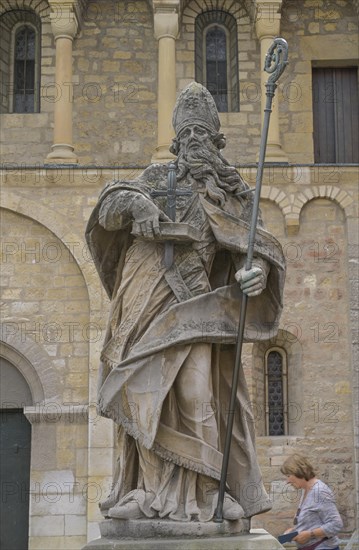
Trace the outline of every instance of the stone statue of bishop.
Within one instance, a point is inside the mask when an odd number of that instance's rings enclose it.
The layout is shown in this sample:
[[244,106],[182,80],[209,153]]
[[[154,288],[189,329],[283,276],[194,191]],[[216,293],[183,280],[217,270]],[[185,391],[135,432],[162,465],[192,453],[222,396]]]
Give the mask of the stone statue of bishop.
[[[234,167],[226,161],[221,152],[225,144],[215,103],[209,92],[198,83],[192,82],[179,95],[173,114],[173,124],[176,134],[171,150],[177,157],[173,165],[150,165],[135,181],[113,181],[105,187],[89,221],[87,239],[102,282],[111,300],[110,318],[101,358],[98,402],[101,413],[118,424],[118,456],[112,491],[101,507],[103,514],[111,518],[164,518],[181,522],[212,520],[217,503],[236,337],[242,293],[249,295],[244,341],[251,342],[272,337],[276,334],[282,305],[285,265],[280,243],[263,228],[261,221],[257,230],[252,269],[246,271],[244,267],[253,199],[248,187]],[[253,417],[243,370],[240,375],[223,513],[224,519],[234,521],[270,510],[271,504],[263,485],[255,450]],[[168,217],[168,176],[172,169],[176,180],[174,216]],[[166,248],[172,247],[170,261],[164,261]]]

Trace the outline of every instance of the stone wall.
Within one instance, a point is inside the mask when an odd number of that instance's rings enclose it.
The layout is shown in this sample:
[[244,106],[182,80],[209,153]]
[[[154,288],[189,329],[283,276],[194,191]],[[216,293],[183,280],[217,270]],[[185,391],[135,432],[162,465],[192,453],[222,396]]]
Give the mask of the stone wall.
[[324,0],[305,0],[300,3],[290,0],[283,5],[281,24],[281,34],[289,43],[289,64],[279,86],[279,94],[282,99],[280,106],[281,111],[280,124],[283,146],[291,162],[313,162],[313,142],[312,89],[312,66],[327,66],[336,67],[357,65],[358,37],[358,20],[353,3],[345,0],[335,0],[328,2]]
[[[98,522],[101,518],[98,507],[99,501],[105,498],[111,483],[115,457],[113,423],[98,417],[96,410],[96,394],[99,359],[108,313],[108,298],[102,288],[84,239],[85,227],[100,190],[109,178],[124,177],[125,173],[106,173],[96,170],[53,169],[27,170],[19,167],[1,173],[2,189],[2,263],[3,305],[1,339],[5,343],[1,350],[12,364],[18,366],[28,382],[34,397],[33,406],[25,408],[25,414],[32,424],[32,456],[30,486],[31,494],[30,519],[30,549],[81,548],[87,540],[98,536]],[[15,349],[28,366],[26,370],[19,362]]]
[[67,544],[80,545],[86,543],[87,523],[87,506],[88,392],[88,376],[89,346],[91,335],[88,292],[82,275],[69,249],[44,226],[27,217],[7,210],[2,212],[2,253],[1,278],[3,287],[2,296],[2,340],[13,346],[37,367],[37,375],[44,392],[44,400],[38,401],[34,396],[32,406],[24,408],[32,425],[30,548],[49,548],[67,538]]
[[2,271],[3,299],[2,321],[8,334],[18,333],[24,342],[28,339],[33,340],[42,346],[51,359],[51,365],[61,376],[55,397],[67,401],[86,405],[88,398],[88,365],[89,341],[86,337],[89,320],[89,306],[87,289],[82,276],[69,249],[44,227],[33,221],[5,210],[2,216]]
[[99,3],[91,0],[88,4],[82,31],[79,37],[75,39],[73,52],[74,60],[74,147],[83,164],[95,163],[101,165],[126,164],[144,164],[150,161],[156,138],[157,110],[157,42],[153,34],[153,17],[147,1],[125,2],[108,1]]
[[[54,81],[55,83],[55,50],[53,34],[51,29],[48,3],[43,0],[37,3],[31,0],[23,0],[15,3],[11,1],[2,3],[0,19],[1,26],[6,34],[2,35],[2,40],[5,45],[7,39],[12,39],[9,27],[11,21],[7,21],[6,13],[12,9],[31,9],[41,20],[41,70],[40,93],[40,113],[12,114],[7,114],[9,107],[9,97],[3,98],[2,103],[1,126],[1,151],[3,163],[26,164],[42,164],[52,144],[53,134],[53,113],[54,103],[56,99]],[[2,93],[8,96],[12,89],[11,78],[11,67],[5,64],[10,62],[8,52],[3,45],[1,52],[2,66],[5,70],[1,87]]]
[[[227,11],[236,19],[238,43],[238,71],[240,87],[239,96],[240,108],[239,112],[225,113],[220,114],[222,130],[227,137],[228,143],[226,150],[226,157],[233,163],[242,163],[255,162],[259,149],[261,112],[260,57],[259,44],[247,10],[243,4],[222,0],[215,2],[189,2],[183,13],[182,20],[181,32],[176,44],[176,57],[177,89],[182,90],[190,81],[195,79],[195,67],[194,63],[195,51],[195,21],[197,16],[204,11],[215,9]],[[237,130],[246,128],[245,132]]]
[[[108,309],[108,300],[102,289],[84,243],[85,226],[101,188],[111,178],[133,178],[137,172],[76,168],[61,169],[55,167],[38,171],[14,169],[2,173],[4,217],[3,252],[5,319],[8,334],[30,321],[33,332],[25,332],[25,343],[13,335],[12,345],[37,367],[43,386],[61,388],[47,395],[38,409],[29,409],[26,413],[33,424],[33,451],[32,485],[35,489],[31,512],[32,548],[50,548],[54,543],[65,549],[73,536],[73,547],[81,548],[86,534],[84,517],[87,522],[87,536],[92,539],[98,535],[97,523],[100,519],[98,504],[109,488],[116,455],[112,422],[97,418],[95,407],[98,364]],[[290,521],[298,499],[297,492],[288,492],[279,469],[285,457],[294,450],[304,452],[313,460],[321,477],[335,489],[347,531],[354,529],[354,468],[352,411],[355,398],[350,358],[349,280],[346,266],[356,261],[355,235],[350,224],[357,215],[358,190],[354,182],[355,168],[340,168],[336,185],[326,183],[334,175],[325,168],[303,167],[288,169],[268,167],[264,174],[262,209],[266,225],[282,242],[288,264],[288,274],[279,339],[274,343],[300,347],[291,354],[297,358],[289,366],[292,399],[299,407],[301,417],[292,423],[290,435],[276,438],[265,436],[258,415],[263,405],[263,373],[259,347],[247,345],[245,351],[245,370],[257,416],[257,448],[266,486],[274,502],[274,510],[253,520],[253,526],[264,527],[276,535]],[[54,337],[55,323],[65,327],[64,338],[73,326],[74,341],[45,341]],[[255,176],[254,168],[244,167],[242,173],[252,186]],[[32,353],[24,344],[39,346],[48,359]],[[50,534],[46,526],[54,514],[56,518],[56,532]],[[80,328],[92,322],[91,338]],[[60,417],[56,406],[46,406],[47,402],[60,404]],[[58,504],[57,489],[65,487]],[[51,372],[57,383],[47,380]],[[297,213],[298,226],[291,225]],[[297,381],[301,390],[295,395]]]
[[[344,523],[344,531],[350,530],[355,521],[354,510],[354,496],[350,488],[354,474],[352,450],[353,443],[351,422],[353,399],[351,384],[351,360],[350,345],[351,335],[348,311],[348,279],[345,273],[348,260],[346,226],[343,210],[330,199],[313,199],[302,209],[298,235],[279,237],[286,255],[288,269],[285,290],[285,299],[281,327],[285,333],[271,343],[288,349],[288,400],[289,434],[293,437],[258,437],[258,446],[263,466],[263,474],[271,491],[274,504],[274,511],[256,520],[272,532],[275,524],[278,529],[278,517],[289,526],[298,502],[299,495],[286,487],[279,469],[285,457],[295,449],[311,458],[320,477],[332,487],[336,494]],[[263,382],[263,369],[255,375],[257,423],[263,421],[264,397],[259,391]],[[270,205],[266,205],[263,212],[269,228],[276,234],[276,224]],[[300,362],[295,361],[287,346],[299,343],[301,350]],[[266,345],[258,345],[253,348],[265,349]]]
[[[109,487],[116,458],[113,423],[97,417],[95,407],[99,357],[109,304],[84,243],[85,226],[101,189],[110,178],[134,178],[139,169],[125,170],[124,165],[147,165],[156,146],[157,104],[157,42],[153,36],[153,15],[147,2],[88,1],[81,30],[73,43],[74,145],[83,167],[43,167],[43,162],[52,144],[54,102],[56,98],[54,40],[44,2],[17,0],[17,6],[38,6],[42,21],[42,92],[40,114],[6,114],[1,117],[2,146],[3,266],[3,337],[9,349],[15,350],[34,367],[27,380],[35,395],[41,395],[26,412],[33,426],[31,548],[81,548],[86,539],[98,536],[99,504]],[[286,456],[296,449],[311,457],[322,479],[334,488],[347,531],[355,529],[353,486],[358,488],[359,448],[358,431],[353,441],[359,395],[357,322],[358,210],[357,168],[345,166],[313,166],[311,66],[316,61],[328,64],[352,63],[357,37],[354,3],[347,0],[305,0],[300,3],[290,0],[283,3],[281,30],[290,47],[290,62],[277,92],[280,105],[280,128],[283,147],[293,165],[265,168],[261,203],[266,226],[283,244],[289,268],[279,338],[269,344],[285,347],[289,358],[290,400],[299,406],[300,418],[292,419],[288,436],[275,438],[265,436],[263,409],[264,396],[263,357],[266,345],[245,346],[244,366],[257,416],[257,447],[265,483],[275,505],[272,512],[256,518],[252,524],[277,534],[290,522],[298,501],[298,493],[288,491],[279,470]],[[241,112],[219,114],[229,142],[224,154],[230,162],[254,163],[260,140],[260,51],[249,13],[220,0],[215,7],[228,8],[238,22],[240,96]],[[194,76],[194,23],[199,4],[190,2],[183,13],[181,32],[176,42],[178,91]],[[255,168],[245,165],[240,169],[252,188],[255,183]],[[38,169],[25,169],[28,164],[38,164]],[[111,170],[103,167],[114,164],[121,167]],[[10,0],[4,6],[15,6]]]
[[[100,3],[90,0],[85,10],[81,30],[74,40],[73,51],[73,86],[55,82],[55,50],[48,12],[40,11],[42,23],[41,112],[37,114],[15,115],[2,115],[3,162],[43,163],[52,143],[53,108],[59,93],[70,96],[73,90],[74,146],[82,164],[113,165],[145,164],[149,162],[156,144],[157,120],[157,64],[158,46],[153,34],[153,15],[146,1],[120,3],[112,0]],[[305,0],[300,4],[290,0],[282,5],[281,34],[289,43],[289,65],[280,83],[275,101],[280,105],[280,128],[282,144],[290,162],[313,162],[313,141],[311,68],[313,64],[330,64],[336,66],[355,64],[355,53],[357,49],[357,19],[354,5],[346,0],[338,0],[328,3],[323,0]],[[244,5],[219,0],[213,7],[229,11],[237,19],[238,37],[240,96],[240,112],[220,114],[223,130],[228,139],[227,158],[234,163],[255,163],[259,148],[261,109],[260,58],[259,45],[251,19]],[[195,76],[194,55],[194,25],[196,17],[206,5],[190,2],[184,10],[179,37],[176,41],[176,59],[177,89],[181,90]]]

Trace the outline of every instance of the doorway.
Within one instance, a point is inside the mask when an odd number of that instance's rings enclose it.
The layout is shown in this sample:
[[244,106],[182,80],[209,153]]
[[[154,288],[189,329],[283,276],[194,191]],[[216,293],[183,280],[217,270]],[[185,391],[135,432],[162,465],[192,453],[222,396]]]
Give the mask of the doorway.
[[1,357],[0,368],[0,382],[1,390],[0,413],[0,486],[1,490],[0,509],[0,546],[2,550],[28,550],[30,478],[31,440],[31,425],[23,413],[23,406],[32,405],[31,392],[25,379],[16,367],[5,359]]

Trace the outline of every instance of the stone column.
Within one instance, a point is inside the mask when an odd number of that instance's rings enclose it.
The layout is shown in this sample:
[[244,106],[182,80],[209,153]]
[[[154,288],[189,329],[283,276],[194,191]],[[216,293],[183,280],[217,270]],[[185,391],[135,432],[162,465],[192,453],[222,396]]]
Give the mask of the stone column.
[[158,41],[158,131],[157,146],[151,162],[167,162],[175,157],[168,150],[175,132],[172,126],[172,114],[176,99],[176,69],[175,42],[178,35],[178,17],[177,2],[168,3],[155,6],[154,21],[154,32],[155,36]]
[[[269,75],[263,70],[265,57],[268,50],[272,43],[274,38],[279,36],[280,30],[280,21],[281,17],[280,10],[282,4],[282,0],[256,0],[256,16],[255,25],[257,36],[260,41],[261,57],[261,101],[262,123],[263,126],[264,109],[266,102],[266,90],[265,85]],[[277,88],[275,96],[273,100],[266,153],[266,162],[288,162],[288,159],[280,143],[278,102],[279,98],[279,89]]]
[[54,103],[54,144],[44,163],[76,164],[78,159],[74,152],[74,148],[72,144],[72,104],[73,100],[72,75],[72,43],[78,28],[78,23],[76,15],[73,10],[73,2],[59,2],[56,0],[50,0],[50,4],[53,10],[50,16],[52,29],[55,37],[56,47],[56,69],[55,73],[56,91],[56,100]]

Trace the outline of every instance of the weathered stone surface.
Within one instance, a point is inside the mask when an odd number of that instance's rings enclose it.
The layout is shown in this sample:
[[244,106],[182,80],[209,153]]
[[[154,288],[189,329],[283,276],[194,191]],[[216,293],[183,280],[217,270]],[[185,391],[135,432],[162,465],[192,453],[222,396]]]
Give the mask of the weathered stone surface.
[[224,520],[223,523],[205,522],[199,522],[195,521],[189,522],[181,522],[162,519],[153,520],[149,519],[137,520],[129,520],[110,519],[100,522],[100,531],[103,538],[122,538],[137,539],[177,537],[181,538],[194,537],[198,538],[216,536],[224,536],[244,534],[248,534],[250,522],[245,519],[234,521],[228,521]]
[[[122,182],[113,182],[106,193],[101,195],[88,224],[86,238],[104,288],[112,297],[113,271],[120,269],[122,282],[116,295],[133,306],[121,307],[122,314],[110,319],[111,333],[100,357],[105,368],[100,375],[98,402],[101,413],[123,427],[119,434],[119,452],[123,473],[116,470],[111,495],[100,505],[104,515],[113,518],[164,517],[191,523],[194,518],[204,522],[213,518],[217,504],[224,443],[219,436],[225,413],[217,396],[222,395],[226,403],[230,397],[228,386],[211,371],[219,367],[213,363],[211,343],[234,344],[240,302],[233,286],[213,283],[213,288],[192,286],[192,266],[207,248],[195,280],[210,277],[226,280],[225,271],[231,264],[230,257],[217,266],[213,239],[217,241],[219,251],[229,249],[238,255],[238,267],[234,262],[233,268],[240,279],[244,271],[239,269],[245,258],[238,240],[230,228],[233,220],[237,221],[235,232],[241,233],[245,227],[243,238],[248,239],[246,224],[253,204],[248,198],[238,201],[236,193],[247,195],[248,187],[237,172],[224,161],[219,151],[226,144],[220,133],[220,122],[214,99],[202,85],[192,82],[178,97],[173,114],[173,124],[176,134],[174,145],[178,160],[176,165],[151,165],[130,187]],[[234,448],[229,460],[228,491],[224,497],[223,518],[233,520],[268,511],[270,504],[258,469],[252,432],[247,420],[235,418],[235,432],[240,433],[241,445]],[[259,289],[258,308],[248,307],[248,316],[261,327],[263,339],[278,322],[282,310],[278,305],[283,289],[285,262],[279,243],[264,232],[256,242],[256,269],[246,273],[249,296]],[[124,264],[117,265],[116,255],[112,253],[112,231],[124,236],[130,228],[133,240],[130,250],[126,248]],[[229,379],[233,368],[235,346],[231,345],[226,352],[219,349],[222,376]],[[170,183],[177,176],[181,184],[171,211],[167,197]],[[244,411],[248,406],[245,383],[242,379],[242,393],[236,395],[237,408]],[[152,358],[146,370],[146,383],[142,380],[140,363],[143,353]],[[206,187],[211,203],[190,185],[193,180]],[[122,363],[128,364],[133,374],[124,387]],[[247,339],[258,339],[257,334],[251,334],[251,322],[247,321],[245,332]],[[276,273],[275,281],[264,282],[270,268]],[[104,265],[102,255],[104,250],[114,260]],[[150,198],[144,198],[143,184],[151,187]],[[201,160],[201,170],[192,172],[191,165]],[[130,455],[127,450],[134,438],[137,446]],[[111,311],[118,311],[117,296],[113,300]],[[139,341],[133,335],[139,330],[144,333]],[[131,464],[138,461],[135,473],[130,473]],[[276,247],[269,255],[266,250],[275,243]],[[113,215],[118,209],[122,213],[119,219]],[[213,237],[209,236],[204,228],[212,229]],[[169,395],[175,407],[168,408]],[[165,211],[171,221],[163,222]],[[206,379],[218,380],[218,387]],[[144,478],[140,486],[133,481]],[[203,380],[204,384],[198,387],[197,379]],[[156,235],[156,226],[164,234]]]
[[[84,226],[105,182],[114,178],[134,179],[151,158],[156,137],[157,43],[153,36],[153,17],[147,2],[115,2],[111,0],[87,3],[81,34],[74,39],[74,141],[82,163],[93,167],[44,169],[42,163],[52,144],[54,103],[52,95],[55,79],[55,45],[48,15],[48,2],[43,1],[41,42],[43,46],[41,68],[41,114],[1,114],[3,207],[17,214],[11,220],[3,213],[3,243],[13,242],[20,251],[32,233],[34,254],[25,260],[2,247],[2,316],[23,327],[10,345],[18,349],[38,372],[39,379],[51,403],[66,402],[75,405],[95,401],[98,358],[109,304],[95,273],[89,269],[90,260],[83,239]],[[308,165],[313,159],[311,61],[333,62],[351,59],[357,48],[357,0],[305,0],[301,2],[282,2],[281,32],[290,44],[290,63],[279,93],[281,141],[291,163],[289,167],[266,167],[263,182],[274,192],[263,197],[263,214],[268,229],[283,242],[289,265],[281,339],[268,345],[279,344],[288,354],[288,384],[293,397],[294,385],[299,389],[291,401],[289,435],[279,438],[265,436],[263,350],[246,345],[244,370],[256,405],[257,453],[266,485],[273,502],[273,511],[255,518],[252,523],[277,534],[293,519],[299,495],[286,493],[278,465],[287,454],[299,449],[312,457],[324,479],[337,490],[337,501],[348,531],[355,526],[353,453],[353,423],[358,424],[358,345],[353,345],[350,327],[357,328],[357,289],[348,282],[357,278],[358,250],[357,206],[358,202],[357,167]],[[248,70],[248,80],[240,82],[240,113],[220,113],[222,126],[228,138],[227,156],[231,163],[241,163],[241,173],[254,187],[260,134],[260,80],[259,47],[249,13],[243,8],[252,2],[235,3],[225,0],[220,5],[236,18],[239,41],[239,70],[242,61],[254,62],[256,68]],[[115,437],[109,420],[99,425],[94,412],[90,420],[91,441],[79,449],[76,430],[70,436],[75,452],[68,448],[57,449],[57,421],[33,426],[32,462],[35,473],[65,468],[69,459],[81,488],[94,481],[103,499],[111,484]],[[85,536],[72,536],[73,531],[84,533],[84,517],[94,537],[100,517],[96,502],[74,502],[64,536],[31,537],[30,549],[79,548],[85,543]],[[321,198],[321,186],[344,215],[333,224],[307,214],[303,203]],[[176,50],[193,49],[195,19],[203,5],[189,3],[184,11]],[[74,251],[71,268],[64,254],[55,262],[46,261],[37,266],[36,241],[50,253],[55,234],[63,244],[62,252]],[[339,264],[327,274],[328,262],[314,261],[319,248],[326,255],[324,235],[338,245]],[[176,62],[177,90],[195,77],[194,60]],[[47,342],[57,334],[41,330],[50,323],[63,323],[70,338],[73,331],[76,342]],[[295,231],[290,233],[279,201],[286,198],[301,211],[293,220]],[[108,454],[104,476],[92,476],[102,454],[91,450],[106,447]],[[29,316],[20,314],[21,302],[40,302],[40,311]],[[85,327],[90,320],[98,327],[91,342],[73,322]],[[135,77],[122,62],[128,60],[141,61],[143,72]],[[293,136],[286,148],[286,136],[297,131],[307,139],[296,148]],[[76,301],[81,296],[80,310],[64,313],[64,302]],[[117,60],[117,70],[104,76],[102,63]],[[51,523],[46,499],[35,512]],[[328,342],[332,322],[339,327],[338,342]],[[2,51],[7,53],[11,34],[2,36]],[[126,152],[126,142],[140,142],[140,148]],[[7,1],[2,9],[11,9],[24,2]],[[345,209],[340,202],[347,194],[353,201]],[[77,504],[81,505],[80,527],[76,525]],[[73,388],[72,368],[80,385]],[[29,346],[32,337],[42,354]],[[339,12],[341,18],[330,19],[330,11]],[[23,133],[11,134],[9,129],[23,128]],[[37,8],[39,2],[31,1],[25,7]],[[116,41],[104,45],[103,39],[113,37]],[[47,416],[47,408],[40,408],[42,419]],[[112,163],[123,168],[104,168]],[[81,276],[71,269],[77,264]],[[40,323],[40,332],[30,322]],[[4,74],[5,89],[10,75]],[[65,444],[63,431],[58,440]],[[35,163],[32,171],[25,167]],[[359,480],[359,463],[355,463]],[[124,168],[135,163],[135,169]],[[359,449],[358,431],[355,442]]]
[[219,550],[219,548],[225,550],[279,550],[284,547],[272,536],[261,529],[253,529],[250,534],[234,535],[210,536],[203,538],[198,537],[196,538],[189,537],[183,538],[166,538],[144,539],[140,540],[132,539],[123,540],[106,538],[97,539],[87,544],[82,550],[169,550]]

